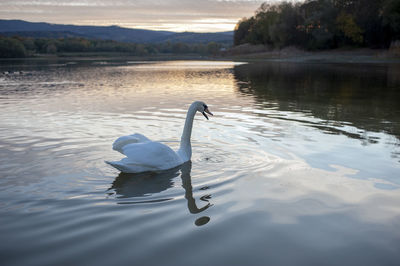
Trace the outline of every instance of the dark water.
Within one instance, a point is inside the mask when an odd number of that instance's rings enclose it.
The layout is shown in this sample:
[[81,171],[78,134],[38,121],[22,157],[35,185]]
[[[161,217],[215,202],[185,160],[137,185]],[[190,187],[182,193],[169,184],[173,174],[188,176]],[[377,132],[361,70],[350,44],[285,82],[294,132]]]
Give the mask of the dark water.
[[[181,61],[165,62],[87,61],[7,61],[0,64],[1,72],[10,71],[0,76],[0,260],[2,265],[400,265],[400,67],[396,65],[289,64],[285,63],[244,64],[231,62]],[[192,136],[193,154],[192,161],[174,169],[160,173],[122,174],[103,162],[122,158],[110,146],[117,137],[137,132],[177,148],[187,108],[193,100],[204,100],[215,115],[207,122],[200,114],[196,117]]]

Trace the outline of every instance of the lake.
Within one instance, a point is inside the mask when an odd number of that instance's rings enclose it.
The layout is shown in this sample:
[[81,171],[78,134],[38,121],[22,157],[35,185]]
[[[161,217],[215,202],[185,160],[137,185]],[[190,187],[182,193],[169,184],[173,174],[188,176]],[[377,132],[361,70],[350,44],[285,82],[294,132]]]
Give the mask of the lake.
[[[265,62],[253,63],[222,61],[170,61],[76,60],[49,60],[1,61],[0,66],[0,167],[0,262],[4,265],[400,265],[400,66],[395,64],[337,64]],[[195,118],[192,136],[193,160],[177,168],[157,173],[124,174],[106,164],[104,160],[120,160],[123,156],[112,149],[112,142],[120,136],[139,133],[178,149],[187,109],[194,100],[203,100],[214,114],[208,122],[199,112]]]

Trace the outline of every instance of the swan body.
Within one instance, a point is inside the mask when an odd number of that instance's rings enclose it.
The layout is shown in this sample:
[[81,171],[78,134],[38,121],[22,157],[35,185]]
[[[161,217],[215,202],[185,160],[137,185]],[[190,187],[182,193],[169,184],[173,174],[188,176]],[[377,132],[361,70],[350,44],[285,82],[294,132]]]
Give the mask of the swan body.
[[208,120],[206,113],[212,115],[205,103],[198,101],[192,103],[188,110],[182,135],[179,149],[175,151],[168,146],[160,142],[152,141],[143,135],[138,133],[126,136],[119,137],[113,144],[113,149],[127,156],[119,161],[105,161],[109,164],[122,172],[129,173],[136,173],[150,171],[160,171],[170,169],[180,165],[190,160],[192,153],[190,140],[194,117],[197,111],[201,112]]

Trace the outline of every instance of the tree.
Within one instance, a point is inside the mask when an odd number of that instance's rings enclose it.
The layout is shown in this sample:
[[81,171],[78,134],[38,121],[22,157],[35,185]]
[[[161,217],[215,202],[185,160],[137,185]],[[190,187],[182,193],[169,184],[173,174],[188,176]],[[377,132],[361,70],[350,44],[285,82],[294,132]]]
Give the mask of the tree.
[[307,0],[296,4],[292,2],[276,2],[272,4],[263,3],[256,11],[255,15],[249,18],[240,20],[235,27],[234,38],[234,45],[239,45],[244,43],[269,45],[280,48],[286,46],[293,45],[308,49],[329,49],[346,45],[371,47],[372,48],[388,47],[393,40],[400,40],[400,0]]
[[245,43],[248,38],[251,29],[254,23],[254,19],[249,19],[243,18],[242,20],[237,23],[235,28],[234,35],[234,45],[239,45]]
[[207,50],[208,54],[210,54],[214,55],[218,54],[219,51],[221,47],[217,43],[213,42],[209,42],[207,46]]
[[382,19],[382,14],[383,0],[359,0],[354,2],[354,13],[347,13],[353,15],[355,23],[359,26],[362,32],[363,38],[365,45],[375,48],[380,48],[386,46],[385,33],[383,28]]
[[385,1],[384,1],[382,9],[383,25],[386,29],[388,36],[389,34],[388,42],[391,42],[396,40],[400,40],[400,1],[398,0],[387,0]]
[[339,15],[336,20],[337,27],[339,31],[343,33],[344,36],[353,43],[356,44],[361,44],[363,41],[362,31],[360,27],[355,23],[354,18],[353,16],[342,11]]
[[275,43],[277,38],[279,38],[277,35],[277,27],[275,26],[278,22],[280,18],[279,17],[279,13],[276,7],[264,3],[256,12],[255,21],[252,31],[253,37],[248,40],[258,43],[269,45],[273,46]]
[[12,38],[6,38],[0,37],[0,58],[9,58],[20,57],[24,57],[28,54],[24,46],[19,40]]

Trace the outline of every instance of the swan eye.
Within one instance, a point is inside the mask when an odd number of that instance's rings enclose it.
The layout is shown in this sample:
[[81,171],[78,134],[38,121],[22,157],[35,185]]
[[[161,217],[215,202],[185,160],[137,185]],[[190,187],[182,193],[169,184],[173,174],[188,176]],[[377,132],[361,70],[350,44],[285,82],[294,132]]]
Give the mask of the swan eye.
[[203,104],[204,110],[208,109],[208,106],[205,104]]

